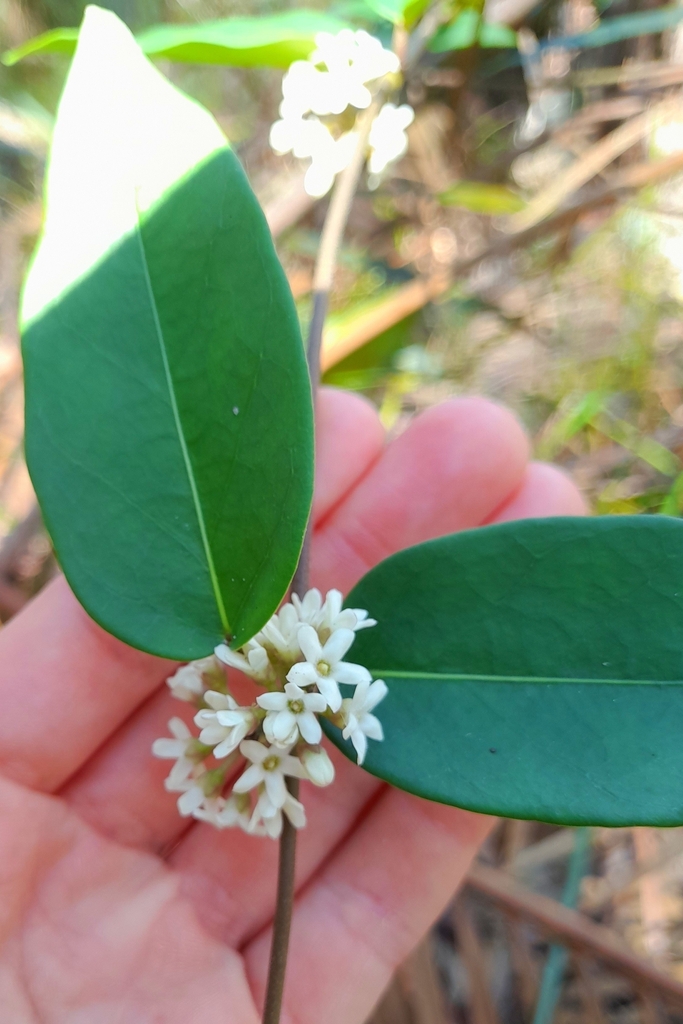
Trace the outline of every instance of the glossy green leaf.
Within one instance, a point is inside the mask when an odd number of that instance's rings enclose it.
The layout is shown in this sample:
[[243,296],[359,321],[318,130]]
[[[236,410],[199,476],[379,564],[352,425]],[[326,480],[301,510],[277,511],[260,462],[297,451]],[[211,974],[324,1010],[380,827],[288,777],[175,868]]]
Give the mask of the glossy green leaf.
[[[339,32],[346,23],[323,12],[301,9],[261,17],[224,19],[196,24],[158,25],[145,30],[136,38],[145,55],[179,62],[239,66],[267,66],[285,68],[298,59],[306,59],[315,47],[315,36],[320,31]],[[39,36],[2,56],[4,63],[11,65],[27,56],[54,52],[73,53],[78,36],[78,29],[58,29]]]
[[225,633],[242,644],[267,620],[284,594],[298,559],[312,492],[312,416],[310,386],[293,302],[262,214],[237,161],[211,115],[174,88],[143,56],[129,32],[112,13],[89,7],[58,112],[47,182],[45,229],[26,284],[23,302],[28,464],[66,578],[89,613],[108,630],[136,647],[183,660],[205,655]]
[[[393,784],[430,799],[488,813],[572,824],[680,826],[683,816],[683,521],[659,516],[529,520],[468,531],[408,549],[386,560],[364,577],[348,597],[348,605],[366,608],[380,624],[357,635],[351,657],[388,682],[389,694],[377,711],[385,729],[385,743],[371,743],[365,768]],[[338,731],[329,729],[344,749]]]
[[442,205],[462,208],[478,213],[488,215],[498,215],[515,213],[524,208],[526,204],[522,198],[514,192],[504,186],[473,181],[459,181],[440,194],[438,198]]

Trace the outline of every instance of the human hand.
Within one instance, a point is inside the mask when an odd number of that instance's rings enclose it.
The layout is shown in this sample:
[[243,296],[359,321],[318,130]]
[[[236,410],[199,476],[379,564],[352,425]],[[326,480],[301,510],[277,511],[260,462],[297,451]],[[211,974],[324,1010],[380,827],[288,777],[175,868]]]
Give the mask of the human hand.
[[[236,831],[220,832],[178,817],[174,797],[162,788],[167,766],[151,757],[150,746],[179,708],[163,684],[173,665],[126,647],[94,625],[59,578],[0,633],[0,1019],[13,1024],[257,1024],[266,979],[276,876],[277,844]],[[491,825],[491,819],[420,800],[381,783],[331,750],[338,776],[331,788],[301,787],[309,824],[299,836],[296,902],[282,1024],[362,1024],[398,965],[446,905]],[[535,515],[582,514],[583,502],[571,482],[554,468],[528,462],[528,445],[517,423],[505,410],[479,399],[459,399],[428,410],[387,447],[375,412],[356,396],[323,389],[318,404],[318,480],[314,510],[313,585],[347,591],[374,564],[396,550],[439,535],[489,522]]]

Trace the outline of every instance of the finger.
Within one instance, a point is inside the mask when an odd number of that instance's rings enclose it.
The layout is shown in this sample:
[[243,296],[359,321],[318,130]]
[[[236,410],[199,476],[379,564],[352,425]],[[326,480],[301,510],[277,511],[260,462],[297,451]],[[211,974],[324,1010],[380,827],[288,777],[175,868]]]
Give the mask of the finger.
[[[343,1024],[365,1020],[396,969],[438,917],[461,882],[475,853],[496,819],[423,801],[397,790],[386,789],[372,812],[297,898],[290,942],[283,1020],[306,1024]],[[263,1001],[272,933],[270,927],[244,948],[245,965],[258,1005]]]
[[[0,704],[4,709],[0,721],[0,772],[29,786],[51,791],[62,784],[160,684],[169,672],[170,663],[133,650],[101,630],[80,607],[62,578],[50,585],[0,632]],[[318,476],[327,507],[334,505],[377,456],[382,433],[369,425],[367,405],[351,395],[325,390],[320,394],[318,407],[321,411],[320,445],[324,455],[329,435],[334,435],[335,458],[321,462]],[[359,433],[372,435],[371,441],[360,443]]]
[[[385,431],[373,406],[364,398],[348,392],[332,388],[324,388],[324,401],[319,402],[317,419],[316,462],[318,467],[334,467],[334,472],[318,472],[316,482],[316,490],[313,505],[313,522],[319,524],[356,484],[361,474],[367,471],[379,457],[385,444]],[[349,457],[352,451],[355,457]]]
[[401,548],[484,522],[521,485],[528,456],[528,442],[518,422],[507,410],[477,397],[449,401],[424,412],[385,450],[381,458],[345,501],[324,521],[316,551],[314,578],[335,579],[334,585],[346,593],[374,564]]
[[[516,420],[500,407],[476,398],[446,403],[419,416],[405,433],[390,445],[315,534],[313,553],[313,577],[322,589],[340,585],[347,590],[368,567],[348,556],[348,542],[354,531],[360,535],[366,559],[376,560],[404,546],[480,522],[522,483],[528,444]],[[152,764],[148,752],[154,737],[166,734],[166,721],[176,713],[178,702],[162,696],[116,736],[68,790],[68,796],[97,827],[126,842],[135,839],[156,850],[177,839],[188,825],[178,819],[172,799],[159,791],[159,764]],[[231,840],[215,840],[230,848],[218,857],[228,873],[235,875],[246,867],[241,848]],[[243,909],[257,922],[269,912],[269,906],[253,904]],[[380,543],[369,549],[367,522]],[[224,857],[237,858],[231,871]],[[311,864],[319,857],[317,849],[311,853]]]
[[556,467],[545,463],[534,462],[528,465],[521,487],[496,511],[490,522],[502,522],[525,518],[558,516],[582,516],[588,513],[586,502],[576,486],[568,475]]
[[178,892],[177,879],[155,858],[118,846],[95,834],[59,800],[0,778],[0,943],[3,953],[0,975],[0,1002],[3,1024],[36,1021],[117,1021],[218,1024],[228,1019],[241,1024],[256,1024],[257,1018],[240,955],[205,935],[187,902]]

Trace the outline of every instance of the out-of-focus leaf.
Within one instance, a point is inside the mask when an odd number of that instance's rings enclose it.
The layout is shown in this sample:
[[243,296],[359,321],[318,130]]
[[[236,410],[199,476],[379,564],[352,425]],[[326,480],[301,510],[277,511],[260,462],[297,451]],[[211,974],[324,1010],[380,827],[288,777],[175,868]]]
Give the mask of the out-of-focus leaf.
[[[322,31],[337,32],[346,26],[343,21],[321,12],[301,9],[255,18],[233,18],[188,25],[158,25],[145,30],[136,38],[146,56],[188,63],[240,66],[266,66],[286,68],[295,60],[307,58],[315,47],[315,35]],[[39,36],[3,55],[3,63],[12,65],[26,56],[54,52],[73,53],[78,36],[78,29],[59,29]]]
[[683,8],[678,6],[668,6],[657,9],[606,19],[591,31],[570,36],[561,36],[549,37],[540,42],[541,48],[559,47],[573,49],[593,48],[649,34],[657,34],[675,26],[683,19]]
[[143,56],[128,30],[112,13],[89,6],[59,109],[49,166],[45,228],[25,287],[22,315],[27,405],[26,456],[46,522],[68,581],[88,612],[106,629],[133,646],[182,661],[205,655],[228,632],[241,645],[260,628],[281,601],[298,560],[312,493],[312,413],[310,387],[294,305],[263,216],[235,156],[211,115],[172,86]]
[[491,23],[484,21],[481,26],[479,34],[479,45],[483,48],[516,48],[517,44],[516,32],[507,25],[500,23]]
[[508,25],[485,22],[477,11],[469,7],[459,12],[449,24],[441,27],[435,34],[429,44],[429,50],[439,53],[468,48],[477,44],[483,48],[516,48],[516,34]]
[[[352,657],[388,683],[389,695],[376,711],[384,726],[385,742],[371,743],[365,766],[373,774],[422,797],[491,814],[569,824],[670,826],[683,824],[683,628],[683,521],[660,516],[527,520],[460,533],[411,548],[390,557],[365,576],[347,598],[350,607],[366,607],[379,625],[357,634]],[[354,753],[330,725],[327,732],[350,757]]]
[[428,50],[437,53],[446,52],[452,50],[466,49],[476,44],[482,18],[478,12],[472,9],[465,9],[459,13],[451,23],[440,28],[429,43]]
[[52,53],[58,53],[73,54],[77,43],[79,30],[75,28],[58,28],[44,33],[29,40],[20,46],[6,52],[2,56],[2,62],[6,65],[11,66],[24,58],[35,54]]
[[424,12],[429,4],[430,0],[367,0],[368,5],[381,17],[397,25],[405,26],[409,28],[417,22]]
[[441,193],[438,197],[442,205],[458,207],[477,213],[489,215],[500,215],[518,212],[526,206],[525,202],[519,195],[504,186],[473,181],[459,181]]

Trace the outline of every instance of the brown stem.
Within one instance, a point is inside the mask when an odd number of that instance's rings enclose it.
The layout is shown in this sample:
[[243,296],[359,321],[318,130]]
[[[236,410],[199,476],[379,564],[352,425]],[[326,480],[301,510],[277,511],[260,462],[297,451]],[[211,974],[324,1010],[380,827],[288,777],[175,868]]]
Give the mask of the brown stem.
[[[319,380],[320,354],[324,326],[338,253],[364,162],[370,128],[381,104],[379,96],[358,119],[358,139],[350,164],[337,178],[324,224],[314,275],[313,311],[308,335],[307,356],[314,403],[316,398]],[[279,1024],[282,1004],[294,898],[296,831],[284,814],[283,829],[280,840],[277,892],[270,959],[262,1024]],[[312,523],[309,519],[300,557],[292,583],[292,591],[303,597],[308,587]],[[288,779],[289,792],[296,798],[298,794],[298,779]]]

